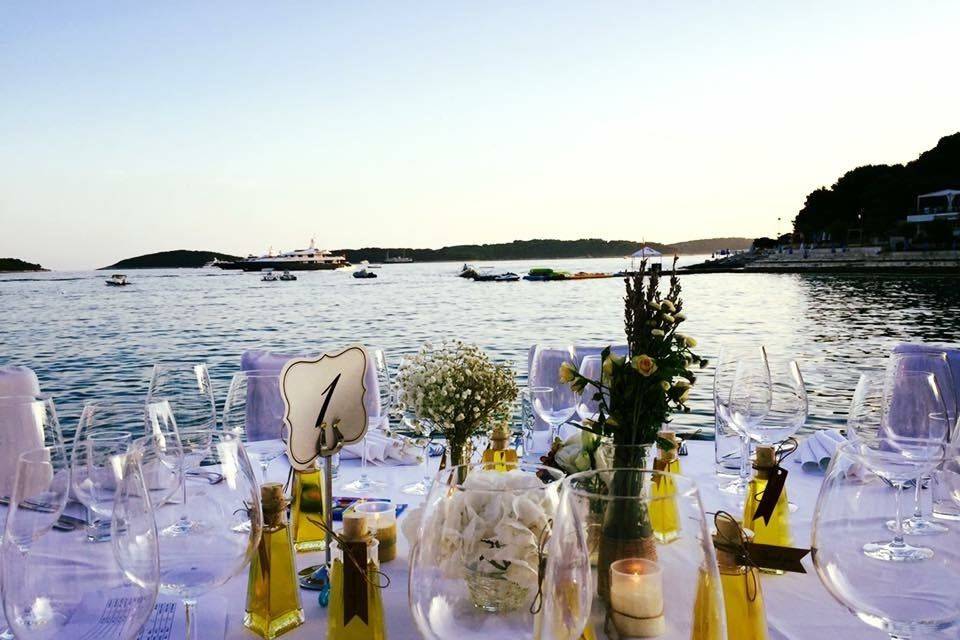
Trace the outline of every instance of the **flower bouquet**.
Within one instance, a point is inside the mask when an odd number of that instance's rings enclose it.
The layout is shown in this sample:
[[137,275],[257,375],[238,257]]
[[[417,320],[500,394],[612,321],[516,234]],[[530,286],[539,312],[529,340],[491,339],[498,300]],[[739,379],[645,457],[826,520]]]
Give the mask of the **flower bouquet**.
[[[660,292],[661,279],[659,270],[646,271],[646,260],[641,265],[640,271],[626,277],[625,327],[630,357],[616,356],[609,347],[601,352],[602,363],[600,380],[585,377],[569,362],[561,366],[560,379],[579,393],[592,388],[599,409],[595,420],[585,420],[579,427],[613,444],[613,470],[602,489],[607,495],[642,498],[649,489],[642,483],[648,476],[634,471],[645,467],[650,445],[657,441],[657,435],[674,411],[690,411],[686,404],[690,390],[696,379],[693,368],[707,363],[692,351],[697,341],[677,330],[685,320],[680,283],[675,271],[676,259],[666,294]],[[624,557],[649,557],[655,560],[656,552],[649,514],[642,500],[616,500],[609,502],[603,517],[599,554],[600,594],[606,597],[608,567],[611,562]],[[669,447],[674,445],[665,441],[657,445]]]
[[452,467],[470,462],[470,444],[473,437],[490,431],[492,427],[509,421],[512,405],[518,392],[513,369],[494,363],[479,347],[458,341],[450,341],[434,345],[426,342],[417,354],[403,364],[398,373],[399,400],[402,408],[411,410],[419,420],[428,422],[445,436]]

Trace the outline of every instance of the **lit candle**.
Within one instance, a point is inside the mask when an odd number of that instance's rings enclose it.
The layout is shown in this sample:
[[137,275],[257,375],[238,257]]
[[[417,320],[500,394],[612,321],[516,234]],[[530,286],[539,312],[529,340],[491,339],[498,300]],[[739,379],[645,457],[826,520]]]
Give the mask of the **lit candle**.
[[627,558],[613,562],[610,566],[610,580],[611,616],[613,623],[622,638],[639,638],[656,637],[665,633],[666,629],[663,606],[662,571],[656,562],[641,558]]
[[369,529],[372,531],[379,544],[378,559],[380,563],[388,562],[394,559],[397,553],[397,534],[396,507],[391,503],[382,501],[356,502],[350,509],[364,515]]

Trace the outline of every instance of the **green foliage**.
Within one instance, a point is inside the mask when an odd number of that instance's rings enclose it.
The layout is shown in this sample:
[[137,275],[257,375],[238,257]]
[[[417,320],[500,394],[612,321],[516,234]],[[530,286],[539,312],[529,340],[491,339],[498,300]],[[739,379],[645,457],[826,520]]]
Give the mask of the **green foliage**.
[[659,431],[674,410],[689,411],[686,402],[691,386],[697,381],[692,366],[703,366],[707,363],[692,351],[697,341],[677,331],[685,319],[682,309],[681,287],[675,271],[671,275],[666,296],[660,293],[660,272],[646,273],[644,263],[639,272],[626,278],[625,315],[625,329],[630,356],[625,358],[615,355],[608,346],[601,352],[602,368],[601,380],[585,378],[569,363],[561,367],[560,378],[579,393],[588,387],[597,390],[593,397],[599,404],[597,421],[585,421],[581,427],[598,435],[612,438],[615,445],[633,445],[654,443]]
[[241,258],[227,254],[208,251],[182,250],[174,250],[143,255],[122,260],[102,269],[106,270],[152,268],[200,268],[215,258],[221,261],[235,261]]
[[38,264],[26,262],[22,260],[14,258],[0,258],[0,272],[42,271],[44,269]]
[[821,232],[829,232],[834,241],[846,240],[847,229],[862,228],[865,237],[890,235],[902,219],[915,209],[917,195],[947,188],[960,188],[960,132],[941,139],[934,148],[921,154],[917,159],[906,164],[861,166],[844,174],[829,188],[822,187],[811,192],[794,220],[794,230],[811,239]]

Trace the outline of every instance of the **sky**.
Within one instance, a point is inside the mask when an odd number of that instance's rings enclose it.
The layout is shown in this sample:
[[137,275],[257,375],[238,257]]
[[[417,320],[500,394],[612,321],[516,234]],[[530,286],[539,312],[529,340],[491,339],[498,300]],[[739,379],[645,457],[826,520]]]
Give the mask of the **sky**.
[[535,238],[601,238],[668,242],[718,236],[758,236],[784,232],[809,192],[861,164],[906,162],[960,127],[960,2],[841,2],[508,1],[364,2],[165,1],[157,3],[36,0],[0,3],[0,257],[17,257],[58,269],[89,269],[143,253],[181,248],[213,250],[242,255],[306,246],[312,236],[321,247],[407,246],[426,247]]

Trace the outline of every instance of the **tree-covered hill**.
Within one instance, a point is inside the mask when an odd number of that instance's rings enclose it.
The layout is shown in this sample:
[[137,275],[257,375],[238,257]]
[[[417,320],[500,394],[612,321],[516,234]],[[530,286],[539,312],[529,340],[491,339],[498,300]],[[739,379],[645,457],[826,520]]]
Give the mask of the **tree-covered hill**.
[[112,265],[101,268],[107,270],[154,268],[200,268],[215,258],[221,261],[233,261],[239,259],[237,256],[209,251],[183,250],[174,250],[143,255],[122,260]]
[[960,132],[940,139],[937,145],[906,164],[861,166],[844,174],[830,188],[822,187],[810,193],[794,221],[794,231],[802,233],[806,239],[813,239],[826,231],[834,241],[846,241],[849,229],[862,228],[864,237],[892,235],[903,228],[906,216],[915,210],[917,195],[945,189],[960,189]]
[[0,258],[0,272],[18,272],[41,271],[46,271],[40,264],[31,263],[15,258]]

